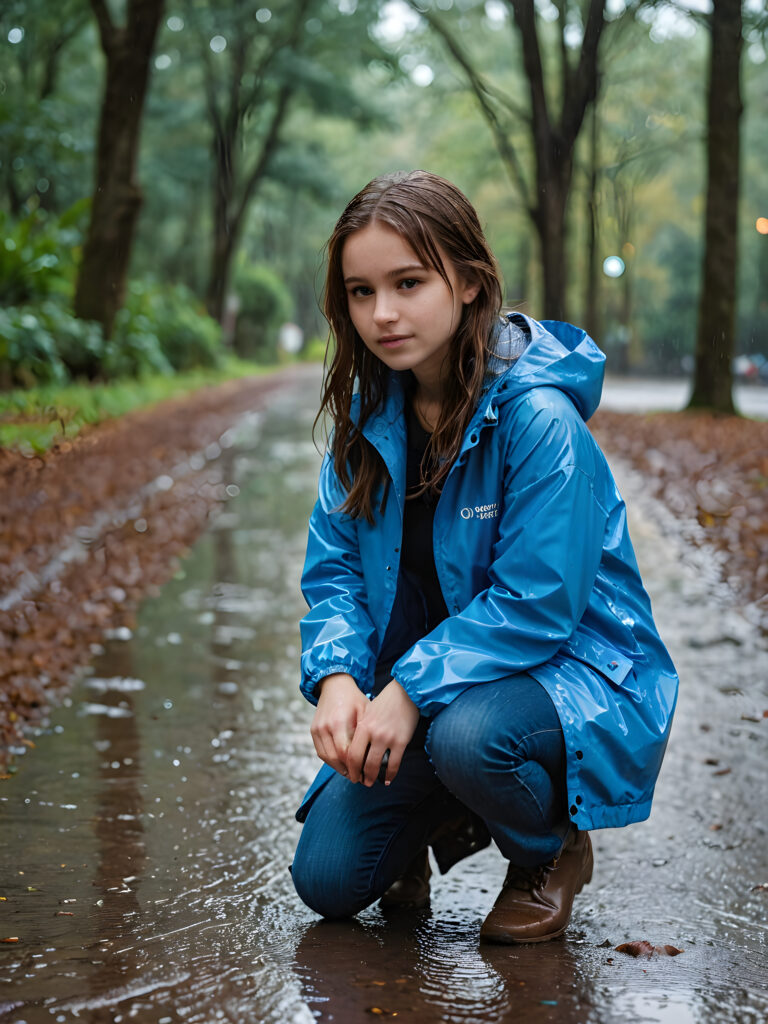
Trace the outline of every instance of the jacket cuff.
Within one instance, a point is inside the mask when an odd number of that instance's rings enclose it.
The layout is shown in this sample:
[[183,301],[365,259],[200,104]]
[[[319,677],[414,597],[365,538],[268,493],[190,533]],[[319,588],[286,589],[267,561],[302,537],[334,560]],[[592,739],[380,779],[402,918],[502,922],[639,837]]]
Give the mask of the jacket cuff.
[[339,673],[343,673],[347,675],[352,675],[359,687],[359,682],[355,673],[348,664],[343,664],[342,663],[325,666],[321,669],[315,671],[312,675],[307,678],[303,679],[300,685],[300,691],[304,696],[313,706],[317,706],[318,700],[318,696],[315,691],[319,683],[328,676]]

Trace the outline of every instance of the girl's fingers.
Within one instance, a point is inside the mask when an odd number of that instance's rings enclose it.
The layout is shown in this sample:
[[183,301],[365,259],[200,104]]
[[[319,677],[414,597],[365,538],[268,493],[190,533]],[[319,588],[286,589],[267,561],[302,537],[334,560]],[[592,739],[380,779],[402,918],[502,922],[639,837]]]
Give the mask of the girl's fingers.
[[399,746],[395,746],[390,750],[384,782],[387,785],[391,784],[394,780],[399,770],[404,753],[405,747]]
[[312,734],[313,740],[316,752],[320,759],[342,775],[347,775],[346,761],[340,756],[332,737],[326,733]]
[[346,763],[350,780],[355,783],[363,780],[363,765],[367,763],[368,750],[369,746],[369,737],[366,730],[358,728],[353,739],[348,748],[346,758]]
[[372,742],[368,750],[364,765],[364,769],[361,780],[365,786],[370,787],[377,781],[383,757],[387,747],[381,742]]

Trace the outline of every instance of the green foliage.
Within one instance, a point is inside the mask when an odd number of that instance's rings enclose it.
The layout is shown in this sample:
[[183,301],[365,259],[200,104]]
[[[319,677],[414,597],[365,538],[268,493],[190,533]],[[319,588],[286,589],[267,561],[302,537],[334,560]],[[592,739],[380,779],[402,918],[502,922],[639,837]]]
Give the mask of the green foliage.
[[44,298],[53,294],[65,294],[70,291],[74,273],[76,249],[82,238],[81,229],[83,218],[90,204],[87,199],[77,203],[58,218],[32,203],[32,209],[16,219],[0,208],[0,302],[9,305],[18,305]]
[[7,387],[15,385],[31,386],[35,383],[64,383],[68,378],[67,370],[57,350],[55,337],[29,307],[16,308],[10,307],[6,309],[0,308],[0,385]]
[[140,379],[94,384],[39,385],[32,388],[0,392],[0,446],[17,448],[30,454],[44,451],[63,436],[72,439],[85,424],[95,424],[156,402],[230,379],[249,376],[263,372],[259,367],[228,356],[217,369],[200,369],[170,376],[164,374],[146,376]]
[[278,332],[280,325],[290,317],[292,309],[291,296],[281,279],[266,265],[241,263],[235,274],[235,290],[240,301],[234,340],[235,352],[242,358],[270,361],[277,353]]
[[156,338],[163,356],[172,370],[181,371],[200,366],[216,367],[221,361],[221,329],[217,322],[206,314],[201,304],[184,285],[167,286],[149,285],[135,281],[131,286],[125,307],[118,316],[115,334],[119,339],[128,334],[144,334],[149,330]]

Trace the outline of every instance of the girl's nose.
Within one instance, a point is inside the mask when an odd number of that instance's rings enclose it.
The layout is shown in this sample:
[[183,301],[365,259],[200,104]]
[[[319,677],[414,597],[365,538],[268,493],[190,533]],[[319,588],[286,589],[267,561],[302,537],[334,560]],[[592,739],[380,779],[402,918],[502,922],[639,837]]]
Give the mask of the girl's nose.
[[398,315],[394,304],[387,294],[378,293],[376,297],[373,318],[376,324],[382,326],[391,323],[396,320]]

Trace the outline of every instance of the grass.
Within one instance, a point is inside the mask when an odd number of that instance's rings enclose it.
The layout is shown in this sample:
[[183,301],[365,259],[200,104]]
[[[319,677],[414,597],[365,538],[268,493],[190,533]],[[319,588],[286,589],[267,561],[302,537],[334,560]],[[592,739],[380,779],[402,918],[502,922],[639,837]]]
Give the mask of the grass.
[[62,386],[48,386],[0,392],[0,447],[15,449],[31,455],[44,452],[63,436],[71,440],[83,426],[117,417],[133,410],[232,379],[268,373],[277,368],[244,361],[229,355],[218,368],[197,370],[171,375],[153,375],[138,379],[129,379],[100,384],[73,383]]

